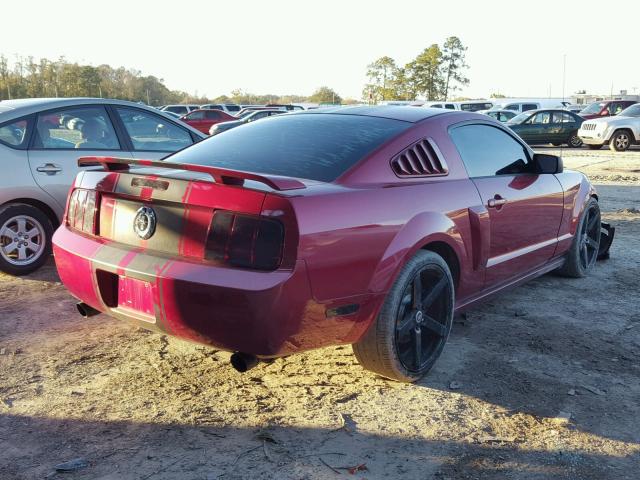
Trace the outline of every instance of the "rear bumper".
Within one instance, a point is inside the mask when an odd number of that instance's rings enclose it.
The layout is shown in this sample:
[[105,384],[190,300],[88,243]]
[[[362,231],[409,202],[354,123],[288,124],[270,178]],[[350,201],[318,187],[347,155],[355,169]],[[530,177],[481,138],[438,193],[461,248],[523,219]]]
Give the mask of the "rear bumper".
[[[102,312],[119,319],[130,321],[144,328],[161,332],[228,351],[239,351],[265,357],[275,357],[334,344],[353,343],[364,333],[384,296],[379,295],[363,295],[322,303],[316,302],[313,298],[304,261],[298,260],[293,269],[264,272],[222,267],[203,262],[193,262],[80,235],[63,226],[56,231],[53,240],[54,255],[61,280],[75,297]],[[124,277],[148,282],[150,293],[150,314],[143,314],[118,306],[118,286]],[[327,316],[327,310],[348,304],[359,304],[357,312],[342,316]]]

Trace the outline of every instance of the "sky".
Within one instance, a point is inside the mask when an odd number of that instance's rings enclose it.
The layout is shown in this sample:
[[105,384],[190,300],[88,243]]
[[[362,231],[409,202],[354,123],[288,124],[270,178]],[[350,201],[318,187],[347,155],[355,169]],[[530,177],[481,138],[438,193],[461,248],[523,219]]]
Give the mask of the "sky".
[[[361,98],[367,64],[386,54],[402,65],[412,60],[420,51],[434,43],[442,44],[448,36],[458,36],[468,48],[467,55],[469,85],[456,93],[478,99],[497,92],[510,96],[563,96],[563,64],[566,55],[565,96],[581,90],[596,94],[618,93],[621,89],[640,94],[640,62],[637,57],[638,35],[630,20],[640,18],[640,0],[616,0],[613,16],[601,3],[593,0],[477,1],[351,0],[244,0],[226,1],[108,0],[99,7],[97,2],[69,0],[52,1],[24,0],[11,16],[5,13],[0,21],[0,52],[12,59],[15,55],[54,59],[63,56],[68,60],[95,65],[106,64],[136,69],[163,79],[168,87],[213,98],[239,88],[250,93],[296,94],[309,95],[318,87],[327,85],[344,97]],[[32,12],[21,22],[20,12]]]

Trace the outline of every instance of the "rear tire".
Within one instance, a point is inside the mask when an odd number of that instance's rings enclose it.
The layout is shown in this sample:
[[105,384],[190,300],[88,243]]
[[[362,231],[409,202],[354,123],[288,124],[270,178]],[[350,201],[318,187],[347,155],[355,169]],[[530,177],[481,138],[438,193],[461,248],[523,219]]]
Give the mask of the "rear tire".
[[583,143],[583,142],[578,135],[577,132],[573,132],[570,136],[568,142],[568,146],[572,148],[578,148],[582,147]]
[[622,152],[628,150],[630,146],[634,143],[633,135],[627,130],[619,130],[614,133],[610,141],[609,146],[612,151]]
[[588,202],[581,216],[571,247],[568,252],[565,264],[556,271],[561,275],[574,278],[581,278],[586,276],[597,260],[600,242],[601,220],[599,205],[595,198],[591,198]]
[[48,259],[51,253],[51,240],[53,233],[53,225],[47,215],[37,208],[27,204],[10,204],[0,208],[0,269],[6,273],[18,276],[29,274],[42,266]]
[[450,270],[446,262],[440,256],[433,252],[421,250],[404,266],[389,292],[377,317],[360,341],[353,345],[353,351],[359,363],[366,369],[393,380],[404,382],[414,382],[420,379],[431,369],[443,350],[452,326],[454,301],[454,284]]

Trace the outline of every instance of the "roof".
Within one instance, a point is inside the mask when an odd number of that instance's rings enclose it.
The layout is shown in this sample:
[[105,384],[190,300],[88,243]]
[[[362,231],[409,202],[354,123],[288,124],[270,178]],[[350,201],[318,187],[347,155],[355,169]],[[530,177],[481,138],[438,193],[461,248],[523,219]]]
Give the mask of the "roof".
[[314,114],[328,114],[355,115],[385,118],[415,123],[437,115],[456,112],[435,108],[428,108],[409,106],[399,106],[384,105],[380,106],[358,106],[346,107],[322,108],[300,112],[290,113],[295,115]]

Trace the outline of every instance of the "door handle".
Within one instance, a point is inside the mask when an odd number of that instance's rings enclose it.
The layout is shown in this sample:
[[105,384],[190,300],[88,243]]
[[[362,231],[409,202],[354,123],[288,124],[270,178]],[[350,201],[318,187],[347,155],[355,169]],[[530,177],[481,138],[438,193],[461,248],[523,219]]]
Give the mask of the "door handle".
[[494,196],[495,197],[488,200],[487,205],[490,208],[499,208],[503,205],[507,203],[507,199],[504,198],[497,194]]
[[59,166],[51,163],[47,163],[36,168],[37,172],[45,173],[49,175],[53,175],[57,173],[62,171],[62,168]]

